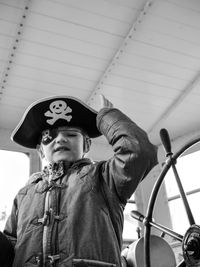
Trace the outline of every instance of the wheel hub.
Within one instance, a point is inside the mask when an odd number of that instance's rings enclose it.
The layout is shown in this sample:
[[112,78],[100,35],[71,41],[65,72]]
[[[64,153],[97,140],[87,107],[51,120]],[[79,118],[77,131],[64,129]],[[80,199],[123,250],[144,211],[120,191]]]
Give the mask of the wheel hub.
[[200,226],[196,225],[192,225],[187,231],[183,239],[182,248],[183,252],[183,256],[186,264],[188,267],[199,267],[200,265]]

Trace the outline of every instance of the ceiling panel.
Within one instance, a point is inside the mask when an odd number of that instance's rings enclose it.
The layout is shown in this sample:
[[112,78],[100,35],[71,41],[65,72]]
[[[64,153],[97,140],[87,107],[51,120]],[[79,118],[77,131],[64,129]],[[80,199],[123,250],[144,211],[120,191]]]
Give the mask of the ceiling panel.
[[77,96],[96,109],[100,108],[99,94],[104,94],[115,106],[119,108],[145,129],[149,134],[154,143],[160,144],[159,133],[160,128],[165,127],[169,129],[173,138],[195,131],[200,130],[200,117],[198,105],[200,94],[200,2],[196,0],[156,0],[152,1],[140,0],[22,0],[0,0],[0,128],[12,130],[18,122],[26,107],[39,98],[57,94]]

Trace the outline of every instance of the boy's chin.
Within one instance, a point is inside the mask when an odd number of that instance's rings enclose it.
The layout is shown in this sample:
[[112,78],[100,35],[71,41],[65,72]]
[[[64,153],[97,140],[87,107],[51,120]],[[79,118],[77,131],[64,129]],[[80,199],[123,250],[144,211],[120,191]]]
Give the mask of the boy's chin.
[[81,158],[66,157],[57,157],[57,158],[53,160],[55,161],[53,162],[58,163],[62,161],[68,163],[72,163],[77,161]]

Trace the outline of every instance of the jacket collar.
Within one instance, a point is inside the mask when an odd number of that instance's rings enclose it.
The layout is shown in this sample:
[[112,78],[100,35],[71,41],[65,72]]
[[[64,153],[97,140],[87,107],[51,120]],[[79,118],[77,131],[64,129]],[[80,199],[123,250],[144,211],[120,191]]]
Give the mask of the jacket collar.
[[42,175],[43,177],[49,179],[47,178],[51,177],[51,180],[56,180],[66,174],[68,171],[77,170],[86,165],[88,165],[92,163],[92,161],[91,160],[87,158],[83,158],[75,162],[70,164],[71,165],[66,166],[66,163],[63,161],[61,161],[57,163],[50,164],[44,167],[43,172],[42,170]]

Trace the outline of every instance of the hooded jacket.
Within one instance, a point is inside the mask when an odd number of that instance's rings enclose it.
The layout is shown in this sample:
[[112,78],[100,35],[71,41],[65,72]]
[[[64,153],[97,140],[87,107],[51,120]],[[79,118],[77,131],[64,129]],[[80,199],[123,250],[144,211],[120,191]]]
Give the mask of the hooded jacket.
[[54,266],[65,267],[78,266],[110,267],[121,266],[121,256],[123,221],[123,211],[127,201],[132,195],[140,181],[144,178],[157,162],[157,149],[149,141],[146,133],[119,110],[104,108],[97,114],[97,125],[101,133],[107,138],[108,142],[113,148],[113,157],[106,161],[94,162],[88,159],[82,159],[76,162],[66,170],[63,162],[50,165],[41,172],[33,175],[26,186],[20,190],[15,198],[11,214],[6,224],[4,233],[12,243],[15,249],[15,255],[12,267]]

